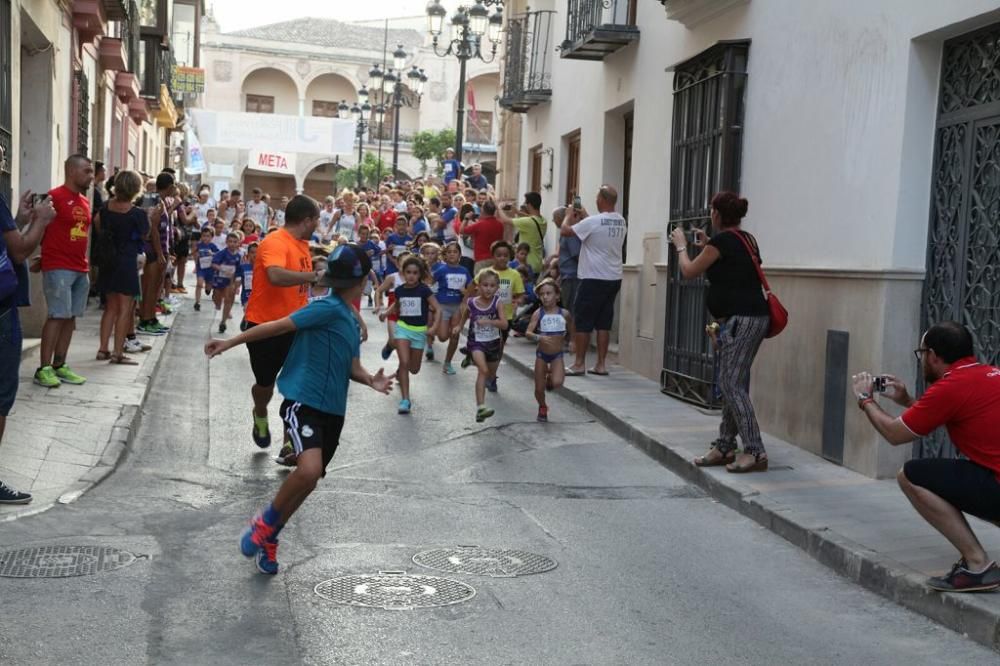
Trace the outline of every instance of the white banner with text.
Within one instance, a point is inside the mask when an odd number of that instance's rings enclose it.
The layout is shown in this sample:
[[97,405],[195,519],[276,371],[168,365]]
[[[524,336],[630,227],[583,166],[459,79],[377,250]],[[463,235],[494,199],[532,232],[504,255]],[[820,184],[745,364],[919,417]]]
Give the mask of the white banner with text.
[[313,153],[327,155],[352,153],[356,130],[354,121],[346,119],[235,112],[220,112],[192,109],[192,113],[202,145],[206,146],[286,153]]

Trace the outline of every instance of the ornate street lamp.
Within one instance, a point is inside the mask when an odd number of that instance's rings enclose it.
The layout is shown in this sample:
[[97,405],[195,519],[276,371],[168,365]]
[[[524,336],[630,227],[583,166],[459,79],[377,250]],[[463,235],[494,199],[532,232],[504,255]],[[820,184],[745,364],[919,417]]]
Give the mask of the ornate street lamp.
[[[439,57],[456,56],[460,62],[460,72],[456,134],[455,157],[461,164],[465,122],[466,70],[467,61],[476,57],[486,63],[494,62],[501,36],[502,23],[503,0],[477,0],[470,6],[460,6],[450,20],[450,38],[443,50],[439,50],[439,42],[443,30],[447,12],[438,0],[431,0],[426,9],[428,24],[428,31],[432,38],[432,48]],[[489,45],[489,56],[484,54],[484,36]],[[491,15],[488,10],[489,5],[495,7],[495,12]]]

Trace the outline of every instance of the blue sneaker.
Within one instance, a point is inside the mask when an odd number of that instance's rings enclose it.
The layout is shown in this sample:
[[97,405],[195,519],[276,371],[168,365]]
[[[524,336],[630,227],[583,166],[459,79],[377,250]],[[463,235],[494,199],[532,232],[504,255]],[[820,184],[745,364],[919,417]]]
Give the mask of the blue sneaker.
[[398,412],[400,414],[409,414],[411,411],[411,401],[407,399],[401,399],[399,403]]
[[257,417],[253,411],[252,415],[254,423],[252,429],[252,437],[254,442],[258,447],[263,449],[269,447],[271,443],[271,438],[266,417]]
[[495,377],[492,379],[488,379],[486,382],[486,389],[490,392],[496,393],[498,390],[497,382],[497,378]]
[[276,559],[276,555],[278,544],[278,539],[270,539],[265,541],[261,549],[257,552],[255,560],[258,571],[263,574],[274,575],[278,573],[279,565]]
[[266,523],[262,514],[257,514],[252,520],[250,525],[240,538],[240,549],[243,555],[248,558],[253,557],[262,549],[267,541],[272,538],[275,531],[275,527]]
[[443,367],[442,372],[447,375],[455,375],[456,372],[453,366],[450,362],[446,362]]

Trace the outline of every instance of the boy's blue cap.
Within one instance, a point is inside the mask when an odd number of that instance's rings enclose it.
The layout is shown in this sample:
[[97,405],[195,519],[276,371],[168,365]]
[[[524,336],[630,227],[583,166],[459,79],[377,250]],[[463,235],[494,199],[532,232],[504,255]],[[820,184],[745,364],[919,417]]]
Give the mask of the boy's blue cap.
[[356,285],[368,275],[372,266],[370,257],[359,245],[352,243],[336,246],[327,258],[327,269],[317,284],[333,288],[344,288]]

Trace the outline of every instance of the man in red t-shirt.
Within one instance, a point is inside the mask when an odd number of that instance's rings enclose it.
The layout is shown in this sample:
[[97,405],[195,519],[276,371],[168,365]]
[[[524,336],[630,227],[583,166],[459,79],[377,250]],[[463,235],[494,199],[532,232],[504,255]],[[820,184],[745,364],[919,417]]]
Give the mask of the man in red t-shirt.
[[[1000,421],[1000,369],[976,362],[971,332],[958,322],[942,322],[928,329],[914,353],[921,362],[924,378],[929,387],[918,400],[913,399],[902,382],[889,374],[876,378],[866,371],[853,376],[853,384],[859,406],[879,433],[892,445],[904,444],[928,435],[940,426],[945,426],[954,445],[968,460],[933,458],[909,460],[897,475],[899,485],[916,510],[960,552],[961,558],[946,576],[930,578],[927,585],[936,590],[958,592],[1000,589],[1000,567],[989,558],[963,515],[967,513],[1000,525],[1000,439],[997,435],[997,425]],[[900,417],[894,418],[879,407],[873,398],[879,392],[907,409]]]
[[89,198],[85,195],[94,178],[94,170],[91,160],[81,155],[71,155],[64,164],[65,181],[62,186],[52,189],[48,194],[56,211],[56,216],[46,229],[41,242],[41,267],[43,278],[43,292],[47,303],[48,317],[42,329],[40,352],[40,365],[34,376],[34,382],[47,388],[56,388],[62,383],[82,384],[87,380],[71,370],[65,362],[75,326],[75,318],[83,315],[89,291],[88,237],[92,217]]
[[487,200],[482,206],[482,214],[478,221],[473,222],[468,219],[462,219],[459,233],[472,239],[475,265],[474,276],[483,268],[492,265],[493,258],[491,252],[492,243],[504,238],[504,225],[496,216],[497,209],[495,201]]

